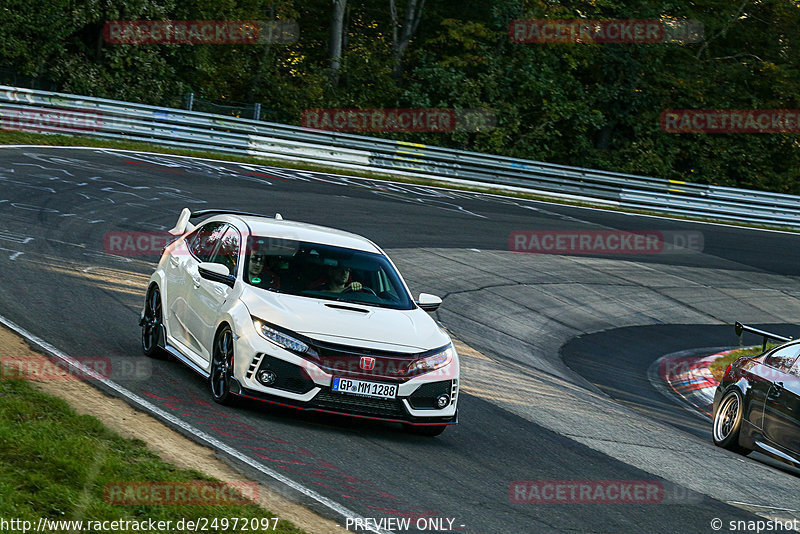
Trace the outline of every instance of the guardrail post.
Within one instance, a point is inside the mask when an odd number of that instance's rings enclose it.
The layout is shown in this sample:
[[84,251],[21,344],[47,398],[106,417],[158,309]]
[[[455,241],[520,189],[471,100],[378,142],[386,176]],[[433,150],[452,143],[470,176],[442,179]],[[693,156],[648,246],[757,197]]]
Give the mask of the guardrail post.
[[191,92],[186,94],[187,108],[187,110],[192,111],[193,107],[194,95],[195,94]]
[[256,120],[260,120],[261,110],[261,103],[255,103],[254,108],[254,112],[253,119]]

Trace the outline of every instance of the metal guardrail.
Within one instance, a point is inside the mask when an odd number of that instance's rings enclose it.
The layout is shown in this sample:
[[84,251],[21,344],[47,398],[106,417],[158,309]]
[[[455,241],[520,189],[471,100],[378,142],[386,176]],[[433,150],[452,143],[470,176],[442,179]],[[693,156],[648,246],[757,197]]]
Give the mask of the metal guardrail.
[[44,130],[110,139],[148,142],[175,148],[207,150],[232,154],[305,162],[335,167],[402,176],[418,176],[435,179],[479,184],[502,188],[517,188],[537,193],[638,210],[716,220],[800,229],[800,196],[706,185],[574,167],[337,132],[330,132],[199,112],[0,85],[0,129]]

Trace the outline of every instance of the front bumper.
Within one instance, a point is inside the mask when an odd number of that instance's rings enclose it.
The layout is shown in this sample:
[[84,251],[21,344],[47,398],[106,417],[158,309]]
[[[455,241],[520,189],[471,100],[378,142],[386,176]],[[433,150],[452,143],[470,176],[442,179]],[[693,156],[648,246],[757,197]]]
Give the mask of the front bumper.
[[[404,423],[412,425],[452,425],[457,423],[457,404],[459,388],[459,364],[456,356],[451,364],[444,368],[401,381],[364,377],[355,378],[394,383],[398,386],[397,399],[382,399],[352,395],[331,391],[333,375],[313,362],[282,348],[263,338],[254,331],[242,333],[237,342],[231,392],[241,397],[304,411],[343,415],[374,420]],[[268,387],[258,380],[259,372],[266,369],[272,371],[277,379]],[[434,399],[445,393],[451,397],[446,407],[439,409],[434,406]],[[336,376],[350,377],[345,370]]]
[[342,415],[351,417],[389,422],[403,423],[418,426],[441,425],[452,425],[457,424],[457,408],[451,416],[416,417],[408,413],[401,399],[387,400],[353,396],[333,392],[330,388],[321,388],[311,401],[303,402],[280,396],[240,387],[237,395],[244,398],[309,412],[313,412]]

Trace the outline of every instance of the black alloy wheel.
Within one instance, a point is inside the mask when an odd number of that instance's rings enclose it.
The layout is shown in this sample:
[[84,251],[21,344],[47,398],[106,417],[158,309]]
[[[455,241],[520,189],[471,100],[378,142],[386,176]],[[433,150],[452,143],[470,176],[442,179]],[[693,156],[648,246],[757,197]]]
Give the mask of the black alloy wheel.
[[163,332],[163,316],[161,299],[158,287],[153,286],[150,290],[146,299],[143,319],[141,324],[142,328],[142,350],[145,355],[152,358],[164,358],[167,354],[159,344],[165,340],[161,339]]
[[234,357],[233,334],[229,326],[225,325],[219,332],[215,340],[212,361],[211,374],[209,378],[212,396],[215,402],[225,405],[231,405],[235,403],[236,397],[231,391],[229,381],[232,376]]

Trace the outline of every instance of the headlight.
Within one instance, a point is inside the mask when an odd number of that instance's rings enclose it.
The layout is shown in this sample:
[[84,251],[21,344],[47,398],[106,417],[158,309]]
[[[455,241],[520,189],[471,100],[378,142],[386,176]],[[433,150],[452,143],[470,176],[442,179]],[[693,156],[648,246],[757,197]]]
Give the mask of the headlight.
[[432,371],[446,366],[452,362],[456,351],[452,345],[449,345],[440,352],[415,361],[410,364],[407,370],[407,374],[417,374]]
[[281,347],[293,352],[304,353],[308,351],[309,346],[305,343],[271,327],[259,319],[253,318],[255,329],[263,337]]

